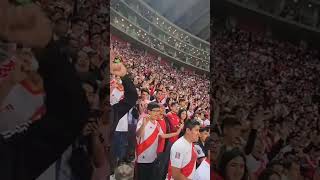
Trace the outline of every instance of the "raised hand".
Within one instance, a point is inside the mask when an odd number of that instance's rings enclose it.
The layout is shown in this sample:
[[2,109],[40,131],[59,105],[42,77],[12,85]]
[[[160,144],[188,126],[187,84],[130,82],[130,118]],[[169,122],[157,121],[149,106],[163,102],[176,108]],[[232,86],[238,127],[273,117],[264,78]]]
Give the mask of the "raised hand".
[[125,64],[119,63],[112,63],[110,67],[110,73],[117,76],[122,77],[126,75],[127,73],[127,68],[123,65]]
[[39,48],[45,47],[50,41],[52,36],[52,32],[51,23],[39,6],[35,4],[30,4],[22,6],[15,6],[9,3],[8,0],[0,0],[0,37],[7,40],[11,42],[20,43],[26,46],[32,47]]
[[184,123],[181,123],[178,130],[177,131],[178,134],[180,134],[180,133],[184,127]]

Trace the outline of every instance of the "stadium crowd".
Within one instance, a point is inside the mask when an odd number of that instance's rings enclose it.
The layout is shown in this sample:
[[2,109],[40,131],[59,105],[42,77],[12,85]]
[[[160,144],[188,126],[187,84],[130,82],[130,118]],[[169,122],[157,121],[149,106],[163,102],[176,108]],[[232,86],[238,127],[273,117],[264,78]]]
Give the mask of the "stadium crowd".
[[276,40],[263,34],[252,33],[237,29],[238,30],[221,32],[212,37],[212,56],[213,60],[212,83],[211,87],[213,92],[212,100],[213,112],[213,122],[214,130],[210,132],[216,139],[216,148],[211,154],[212,159],[211,167],[213,167],[212,173],[217,179],[234,180],[263,180],[267,179],[288,180],[316,180],[320,178],[319,160],[320,156],[319,97],[319,51],[309,48],[304,44],[297,45],[289,42]]
[[[1,174],[1,179],[53,179],[57,180],[68,179],[104,179],[110,175],[107,163],[112,122],[108,118],[109,108],[109,93],[108,88],[110,71],[108,61],[109,55],[107,47],[109,43],[109,10],[107,1],[38,1],[34,4],[30,1],[23,1],[17,19],[18,25],[8,27],[17,28],[11,38],[7,38],[8,34],[0,37],[12,42],[1,41],[1,63],[0,70],[1,84],[0,129],[2,150],[8,150],[1,153],[7,158],[9,163],[2,166],[6,174]],[[123,70],[119,65],[111,67],[112,72],[123,77]],[[50,41],[47,45],[43,40],[46,34]],[[29,165],[32,161],[37,165]],[[33,25],[26,26],[27,22]],[[1,13],[7,10],[2,9]],[[1,5],[1,9],[6,7]],[[18,153],[20,158],[16,158]],[[2,162],[7,162],[4,158]],[[29,19],[31,16],[34,20]]]
[[[111,38],[111,50],[115,55],[111,60],[118,56],[122,58],[122,61],[126,66],[136,88],[139,98],[135,106],[134,106],[123,120],[127,123],[119,123],[113,140],[119,143],[115,143],[116,162],[126,161],[129,162],[136,158],[137,165],[135,169],[137,179],[149,179],[158,174],[160,179],[165,179],[168,171],[168,178],[172,177],[177,177],[175,173],[171,171],[171,165],[167,164],[170,156],[170,163],[174,163],[173,156],[175,148],[171,148],[171,153],[169,152],[171,146],[184,147],[180,139],[185,139],[181,136],[190,136],[188,129],[198,127],[200,134],[193,138],[192,143],[195,142],[198,152],[199,166],[208,153],[210,143],[207,143],[209,135],[210,117],[209,94],[209,80],[201,75],[194,74],[187,71],[182,71],[174,68],[167,62],[157,58],[159,57],[140,48],[113,35]],[[111,79],[111,104],[120,100],[123,96],[121,82],[115,75]],[[161,133],[165,133],[158,139],[149,140],[151,133],[148,126],[153,126],[145,119],[153,118],[158,122],[161,128]],[[141,145],[150,140],[153,144],[143,151]],[[191,174],[185,177],[200,179],[194,175],[195,169],[191,168]],[[146,132],[140,132],[141,126],[146,126]],[[157,112],[156,115],[152,114],[155,108]],[[158,167],[159,172],[152,172]],[[209,176],[209,172],[203,174]],[[177,157],[181,156],[178,151]],[[193,160],[189,159],[185,163]],[[177,140],[181,143],[175,143]],[[189,150],[189,146],[185,149]],[[126,156],[127,153],[130,157]]]
[[[108,64],[109,22],[108,18],[109,10],[106,1],[44,1],[33,3],[29,1],[20,1],[24,6],[21,14],[7,13],[6,6],[17,8],[15,4],[8,3],[0,6],[2,15],[14,15],[9,23],[18,23],[7,26],[5,19],[0,19],[1,26],[12,28],[11,32],[0,28],[1,44],[1,64],[0,68],[1,92],[0,130],[1,170],[1,177],[6,180],[17,179],[91,180],[113,179],[132,179],[135,173],[137,179],[151,179],[157,174],[160,179],[174,177],[195,177],[204,175],[198,171],[209,171],[208,157],[209,115],[209,80],[202,76],[178,70],[165,63],[161,64],[157,57],[140,50],[127,46],[122,42],[113,42],[112,52],[116,52],[123,61],[114,61],[113,53],[110,53],[112,60]],[[150,145],[150,139],[146,136],[152,130],[159,133]],[[184,152],[180,152],[181,148],[191,154],[185,157]],[[196,152],[193,147],[193,142],[197,143]],[[141,139],[136,145],[137,136]],[[183,145],[175,145],[174,142],[179,142]],[[131,162],[138,162],[135,166]],[[196,164],[199,166],[196,172]]]

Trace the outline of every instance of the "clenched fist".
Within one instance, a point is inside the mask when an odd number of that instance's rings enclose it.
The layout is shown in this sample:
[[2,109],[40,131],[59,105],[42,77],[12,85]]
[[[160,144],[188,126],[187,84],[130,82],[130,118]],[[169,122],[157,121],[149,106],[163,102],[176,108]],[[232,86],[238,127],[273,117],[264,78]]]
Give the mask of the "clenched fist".
[[52,30],[50,20],[46,16],[39,6],[35,4],[30,4],[22,6],[15,6],[9,3],[8,0],[0,0],[0,38],[11,42],[23,44],[25,46],[39,48],[44,47],[48,44],[51,39],[52,35]]

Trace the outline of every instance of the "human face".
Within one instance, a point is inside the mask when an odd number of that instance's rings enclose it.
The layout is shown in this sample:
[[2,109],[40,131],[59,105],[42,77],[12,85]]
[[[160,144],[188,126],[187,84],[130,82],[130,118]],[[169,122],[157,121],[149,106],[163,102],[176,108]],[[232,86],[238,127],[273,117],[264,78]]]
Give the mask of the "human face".
[[88,101],[90,105],[93,105],[95,96],[94,92],[94,88],[90,85],[85,83],[85,84],[82,85],[82,86],[85,91]]
[[186,102],[184,101],[182,101],[179,103],[181,107],[185,107],[186,106]]
[[204,132],[200,132],[200,140],[203,142],[205,142],[209,135],[210,135],[208,131],[202,131]]
[[182,117],[180,117],[181,119],[179,120],[186,120],[187,116],[187,112],[185,111],[183,111],[180,116]]
[[226,180],[241,180],[244,175],[245,171],[245,164],[243,158],[240,156],[239,156],[229,161],[226,167]]
[[172,107],[171,105],[171,111],[175,113],[179,112],[178,111],[178,106],[177,105],[173,105]]
[[218,133],[212,133],[209,135],[213,137],[211,137],[213,140],[212,147],[210,147],[210,150],[211,156],[210,156],[212,161],[215,161],[215,158],[218,157],[218,153],[220,152],[221,142],[222,144],[220,137],[216,134]]
[[142,92],[141,95],[142,100],[146,100],[148,96],[148,93],[146,92]]
[[149,113],[151,120],[157,120],[159,118],[160,112],[160,108],[155,108],[150,111],[149,112]]
[[225,131],[224,136],[225,134],[225,138],[231,140],[233,142],[238,141],[237,139],[240,137],[241,133],[241,126],[237,125],[235,126],[226,128]]
[[162,91],[158,91],[157,94],[157,98],[160,99],[163,97],[164,93]]
[[189,135],[191,141],[193,142],[197,142],[199,139],[200,134],[199,129],[200,131],[200,126],[196,125],[195,127],[190,130],[191,129],[186,129],[186,134]]

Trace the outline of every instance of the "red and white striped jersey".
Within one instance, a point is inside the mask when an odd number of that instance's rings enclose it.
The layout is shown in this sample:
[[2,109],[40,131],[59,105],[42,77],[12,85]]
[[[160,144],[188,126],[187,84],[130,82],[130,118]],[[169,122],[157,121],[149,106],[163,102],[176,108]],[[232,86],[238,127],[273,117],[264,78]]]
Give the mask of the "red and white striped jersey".
[[43,90],[36,91],[31,88],[24,80],[22,82],[14,86],[8,95],[0,105],[0,132],[5,138],[14,134],[25,130],[27,125],[31,123],[36,120],[40,119],[45,112],[44,98],[45,94]]

